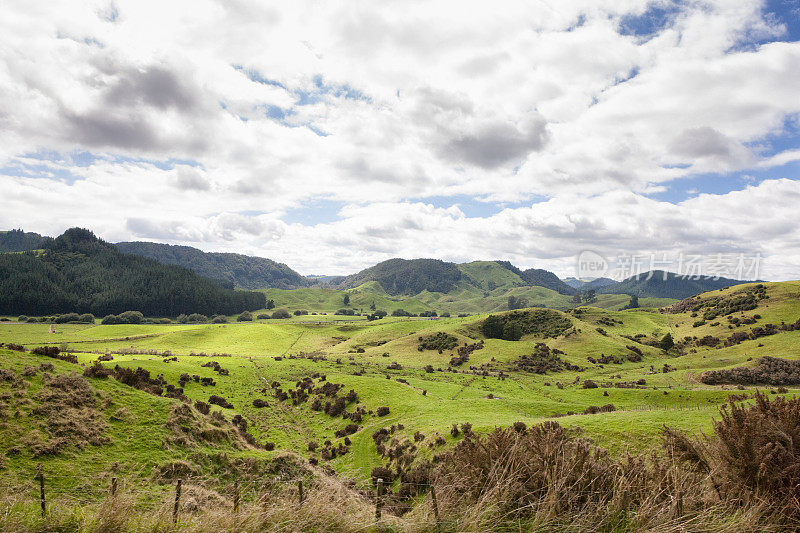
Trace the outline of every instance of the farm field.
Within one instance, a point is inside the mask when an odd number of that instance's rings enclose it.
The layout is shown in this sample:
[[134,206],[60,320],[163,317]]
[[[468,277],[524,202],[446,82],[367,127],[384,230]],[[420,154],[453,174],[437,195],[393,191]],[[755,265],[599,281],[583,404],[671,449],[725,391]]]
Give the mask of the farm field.
[[[4,457],[4,485],[23,492],[35,490],[32,474],[39,463],[55,474],[50,481],[55,494],[83,493],[100,498],[112,473],[123,467],[132,484],[172,479],[165,473],[180,468],[219,480],[225,475],[208,466],[222,453],[231,460],[275,460],[288,454],[298,463],[315,462],[365,490],[370,487],[373,468],[398,462],[380,454],[373,433],[394,426],[392,441],[413,443],[410,464],[429,459],[464,439],[463,431],[450,433],[467,422],[478,435],[523,421],[528,427],[550,420],[577,431],[616,456],[644,453],[658,446],[663,425],[698,435],[711,432],[713,419],[729,397],[762,389],[774,395],[777,388],[768,384],[703,384],[702,372],[751,365],[761,356],[800,360],[800,330],[783,330],[728,346],[723,341],[735,332],[761,326],[794,324],[800,317],[800,281],[741,286],[701,295],[694,305],[716,299],[725,304],[753,296],[754,307],[700,322],[704,311],[612,310],[586,306],[568,312],[534,309],[532,324],[538,332],[522,334],[520,341],[487,337],[484,326],[489,314],[433,319],[387,317],[378,321],[308,322],[293,319],[220,324],[56,325],[52,334],[48,324],[0,322],[0,368],[8,377],[0,383],[4,422],[0,425],[0,457]],[[37,411],[53,372],[38,370],[50,363],[56,376],[85,373],[92,365],[145,371],[161,381],[158,395],[123,384],[115,377],[100,378],[88,373],[86,380],[98,399],[93,417],[104,437],[93,444],[68,436],[56,454],[41,452],[58,438]],[[189,406],[196,419],[176,420],[179,399],[167,398],[165,388],[180,386],[187,406],[208,403],[212,396],[223,398],[227,406],[211,405],[209,413],[226,422],[243,419],[253,445],[232,434],[203,440],[189,426],[209,423]],[[77,363],[31,352],[41,346],[58,347],[60,354],[73,354]],[[325,405],[353,390],[342,409],[325,412]],[[330,397],[313,390],[332,383],[338,388]],[[665,349],[660,344],[669,333],[676,345]],[[461,348],[467,355],[463,361],[453,361]],[[341,416],[360,412],[355,423]],[[791,386],[781,392],[792,396],[797,389]],[[169,489],[163,483],[152,498]],[[752,319],[753,326],[744,326],[742,319]],[[545,367],[525,366],[538,361]],[[715,337],[719,342],[697,341]],[[338,449],[333,456],[323,450]]]

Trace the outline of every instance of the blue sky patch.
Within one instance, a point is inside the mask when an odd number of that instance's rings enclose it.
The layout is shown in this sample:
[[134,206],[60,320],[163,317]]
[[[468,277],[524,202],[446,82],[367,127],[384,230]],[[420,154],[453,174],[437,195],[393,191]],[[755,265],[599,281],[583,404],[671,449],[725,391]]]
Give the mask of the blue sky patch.
[[347,204],[344,202],[323,198],[314,198],[303,202],[302,206],[288,209],[281,219],[288,224],[298,223],[304,225],[310,226],[335,222],[341,219],[339,212]]
[[433,196],[418,199],[418,201],[433,205],[434,207],[446,209],[455,205],[469,218],[487,218],[500,213],[503,209],[514,208],[528,207],[533,204],[545,201],[547,197],[537,196],[523,201],[513,202],[503,202],[481,201],[480,199],[467,195],[452,195],[448,196]]

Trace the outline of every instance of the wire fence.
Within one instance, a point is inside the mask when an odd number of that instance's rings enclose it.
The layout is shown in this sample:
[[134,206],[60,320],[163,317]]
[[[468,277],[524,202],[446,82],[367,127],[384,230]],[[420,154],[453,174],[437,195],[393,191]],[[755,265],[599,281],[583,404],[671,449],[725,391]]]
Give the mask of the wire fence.
[[[83,491],[80,495],[76,495],[81,489],[66,489],[55,487],[40,464],[32,477],[35,483],[19,487],[0,486],[0,513],[19,506],[39,507],[42,517],[46,519],[51,506],[87,506],[98,505],[121,496],[134,499],[136,508],[142,511],[155,511],[162,512],[169,506],[173,523],[177,521],[189,500],[201,493],[214,495],[214,506],[235,514],[240,512],[241,503],[264,504],[277,499],[302,506],[317,483],[315,478],[281,479],[277,477],[265,477],[258,479],[243,479],[237,476],[227,479],[205,476],[185,476],[162,482],[139,479],[131,481],[121,476],[110,476],[104,480],[107,484],[107,490]],[[353,483],[340,482],[362,498],[365,504],[374,506],[376,520],[380,520],[392,494],[392,479],[372,478],[371,489],[356,489]],[[426,494],[436,520],[439,521],[439,506],[436,491],[449,489],[441,484],[397,480],[399,485],[412,486],[414,496]],[[58,476],[58,481],[63,481],[63,476]]]

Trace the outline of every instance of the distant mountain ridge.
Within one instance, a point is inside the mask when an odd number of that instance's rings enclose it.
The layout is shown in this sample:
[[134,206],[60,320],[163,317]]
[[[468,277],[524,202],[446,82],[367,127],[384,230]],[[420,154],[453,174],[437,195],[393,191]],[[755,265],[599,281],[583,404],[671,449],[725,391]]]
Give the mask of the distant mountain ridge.
[[[585,280],[569,277],[563,280],[550,271],[534,268],[522,270],[508,261],[475,261],[459,264],[431,258],[411,259],[389,259],[348,276],[303,276],[284,264],[265,258],[232,253],[206,252],[191,247],[142,241],[116,243],[116,248],[123,253],[152,259],[162,264],[180,266],[191,270],[204,277],[220,281],[223,287],[253,290],[260,289],[292,289],[314,287],[348,290],[368,282],[377,282],[386,293],[393,296],[411,296],[426,292],[463,294],[463,289],[479,290],[486,294],[498,288],[509,290],[519,287],[542,287],[567,296],[591,290],[604,294],[624,294],[648,297],[681,299],[707,291],[742,283],[747,281],[711,277],[685,278],[676,274],[656,271],[651,275],[647,273],[618,282],[608,278]],[[46,248],[53,242],[53,238],[18,230],[0,232],[0,252],[17,252]]]
[[573,277],[569,277],[562,280],[568,285],[576,289],[585,290],[594,289],[596,290],[602,287],[618,284],[619,282],[609,278],[602,277],[589,280],[583,280]]
[[700,293],[719,289],[739,284],[747,283],[751,281],[723,278],[717,278],[706,276],[696,276],[688,277],[669,272],[655,270],[637,276],[633,276],[620,282],[598,288],[596,292],[606,294],[628,294],[643,297],[654,297],[683,299]]
[[235,287],[249,290],[270,288],[291,289],[312,286],[313,281],[301,275],[286,265],[270,259],[233,253],[207,252],[187,246],[173,245],[142,241],[118,242],[116,246],[121,252],[149,258],[164,264],[181,266],[190,269],[204,277],[227,282],[231,288]]

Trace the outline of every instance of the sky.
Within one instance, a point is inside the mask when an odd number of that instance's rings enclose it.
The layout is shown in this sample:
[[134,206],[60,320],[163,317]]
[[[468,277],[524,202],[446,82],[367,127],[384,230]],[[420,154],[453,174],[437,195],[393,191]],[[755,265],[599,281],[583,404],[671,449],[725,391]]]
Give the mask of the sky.
[[700,258],[709,274],[721,260],[759,265],[747,279],[800,279],[800,0],[654,0],[535,0],[491,2],[425,0],[256,2],[247,0],[29,2],[4,0],[0,28],[0,229],[18,228],[54,236],[73,226],[87,227],[107,241],[146,240],[269,257],[306,274],[349,274],[388,258],[432,257],[450,261],[505,259],[523,268],[545,268],[565,277],[580,274],[578,257],[591,253],[617,266],[642,259],[676,272],[684,257]]

